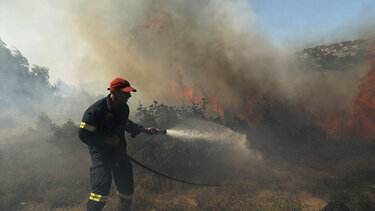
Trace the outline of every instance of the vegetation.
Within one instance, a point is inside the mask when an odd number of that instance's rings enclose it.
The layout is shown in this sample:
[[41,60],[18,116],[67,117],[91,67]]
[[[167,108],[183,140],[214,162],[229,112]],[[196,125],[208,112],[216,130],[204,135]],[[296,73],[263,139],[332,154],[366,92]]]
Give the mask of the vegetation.
[[[225,119],[208,116],[206,110],[208,101],[204,100],[183,106],[169,106],[155,102],[148,106],[139,105],[135,114],[136,122],[148,127],[169,128],[185,123],[190,119],[196,119],[222,125],[246,136],[246,146],[252,152],[258,152],[262,155],[259,160],[252,157],[240,157],[228,149],[230,144],[197,139],[188,141],[160,135],[156,136],[139,135],[135,139],[128,137],[128,152],[139,161],[161,172],[186,180],[205,183],[222,183],[221,187],[199,187],[177,183],[154,175],[134,165],[135,185],[133,210],[267,210],[319,210],[332,200],[344,202],[351,210],[375,210],[375,140],[364,141],[353,135],[345,135],[338,137],[329,137],[313,122],[301,116],[300,112],[286,102],[273,101],[265,96],[259,107],[260,121],[251,126],[224,110]],[[14,121],[14,117],[24,117],[43,110],[38,102],[52,102],[45,99],[53,99],[58,102],[63,101],[56,93],[58,86],[49,84],[48,68],[29,65],[27,60],[17,51],[11,51],[0,40],[0,110],[0,127],[3,131],[14,127],[19,122],[24,122],[30,128],[26,131],[13,131],[1,133],[0,152],[0,210],[72,210],[84,210],[90,193],[89,174],[90,160],[87,148],[77,137],[77,125],[71,118],[62,124],[56,124],[45,112],[40,115],[33,126],[23,119]],[[87,102],[92,102],[95,98],[86,93],[79,93],[79,102],[72,100],[65,104],[74,105],[74,113],[65,116],[78,116],[77,105],[88,107]],[[113,187],[105,210],[116,210],[118,200]],[[45,108],[54,106],[49,103]]]
[[[317,144],[312,140],[299,140],[305,144],[295,141],[305,133],[288,133],[289,138],[279,129],[274,121],[269,120],[245,131],[252,145],[263,153],[263,160],[254,165],[250,160],[248,166],[231,166],[220,152],[212,152],[213,144],[203,140],[183,141],[166,136],[153,136],[141,135],[134,139],[128,137],[130,154],[144,163],[162,172],[187,180],[212,183],[219,182],[225,185],[218,187],[198,187],[178,183],[161,178],[135,166],[135,180],[136,188],[133,206],[134,210],[318,210],[331,200],[341,200],[353,210],[371,210],[375,208],[375,193],[371,186],[375,183],[374,144],[356,142],[352,140],[338,140],[319,137],[315,139],[324,139]],[[84,210],[90,188],[88,171],[90,162],[86,146],[77,138],[77,125],[69,119],[62,125],[54,124],[46,114],[42,114],[36,122],[36,126],[23,133],[4,138],[0,150],[0,188],[5,194],[0,195],[0,210]],[[210,121],[216,121],[205,117],[205,102],[191,106],[173,107],[155,102],[147,107],[139,106],[136,115],[140,123],[146,126],[156,125],[161,128],[168,128],[189,118],[198,118]],[[116,210],[118,200],[113,187],[105,210]],[[272,134],[280,139],[262,139],[262,144],[256,139],[261,133],[273,127]],[[241,124],[235,119],[220,120],[220,124]]]

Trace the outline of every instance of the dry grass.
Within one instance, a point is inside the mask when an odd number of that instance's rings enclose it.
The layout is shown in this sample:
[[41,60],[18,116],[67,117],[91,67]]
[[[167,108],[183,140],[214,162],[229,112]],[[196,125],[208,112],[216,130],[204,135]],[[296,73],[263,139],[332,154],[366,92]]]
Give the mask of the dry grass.
[[[293,154],[286,154],[282,157],[272,154],[265,154],[262,166],[252,166],[241,173],[241,169],[235,169],[236,173],[225,175],[226,179],[220,181],[225,184],[220,187],[200,187],[181,184],[158,177],[135,166],[135,193],[133,203],[134,210],[153,210],[157,211],[198,210],[204,211],[235,210],[318,210],[331,200],[340,200],[344,202],[353,210],[375,210],[375,189],[370,188],[375,182],[375,168],[373,164],[375,159],[370,147],[364,146],[353,148],[356,153],[348,153],[342,145],[338,151],[332,151],[332,145],[324,149],[331,154],[327,157],[324,152],[308,153],[297,160]],[[64,210],[71,211],[85,210],[87,200],[90,192],[89,177],[90,162],[86,146],[81,143],[72,131],[72,127],[65,126],[66,133],[59,131],[58,136],[49,134],[41,135],[32,131],[3,141],[0,147],[0,190],[5,193],[0,195],[0,210],[60,211]],[[187,169],[185,159],[173,160],[172,164],[181,166],[184,172],[177,172],[178,175],[190,180],[209,182],[216,172],[225,172],[225,168],[210,174],[209,169],[204,169],[200,166],[191,166]],[[150,154],[154,152],[146,147],[155,147],[149,140],[130,142],[130,148],[141,150],[140,146],[131,146],[137,144],[144,146],[142,153]],[[116,210],[118,200],[113,186],[110,198],[104,210]],[[201,145],[187,147],[195,155],[199,155]],[[173,175],[176,170],[161,169]],[[172,153],[174,145],[162,145],[169,147]],[[203,169],[205,173],[188,169]],[[154,165],[147,159],[148,164]],[[28,137],[26,142],[23,137]],[[158,165],[163,166],[163,162]]]

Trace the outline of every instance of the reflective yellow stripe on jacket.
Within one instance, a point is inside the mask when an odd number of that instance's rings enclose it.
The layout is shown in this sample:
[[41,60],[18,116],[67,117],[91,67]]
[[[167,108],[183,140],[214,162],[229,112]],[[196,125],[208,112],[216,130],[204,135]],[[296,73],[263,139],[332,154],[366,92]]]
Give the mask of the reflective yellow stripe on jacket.
[[96,127],[91,125],[84,122],[81,122],[80,127],[81,128],[85,129],[91,132],[94,132],[96,129]]
[[103,196],[98,194],[92,193],[91,194],[89,198],[91,200],[97,201],[100,202],[106,202],[106,201],[108,198],[108,196]]

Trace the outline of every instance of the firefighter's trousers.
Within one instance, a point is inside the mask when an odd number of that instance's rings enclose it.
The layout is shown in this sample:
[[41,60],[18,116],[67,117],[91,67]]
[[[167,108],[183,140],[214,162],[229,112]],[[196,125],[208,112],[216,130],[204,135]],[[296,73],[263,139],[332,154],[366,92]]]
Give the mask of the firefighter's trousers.
[[87,211],[100,211],[104,207],[109,195],[110,190],[113,176],[117,189],[117,192],[120,198],[118,208],[119,211],[125,211],[130,210],[131,205],[132,197],[134,190],[133,177],[132,166],[128,157],[119,151],[105,152],[104,153],[102,149],[94,147],[89,147],[89,149],[92,160],[93,165],[90,169],[90,180],[92,189],[87,206]]

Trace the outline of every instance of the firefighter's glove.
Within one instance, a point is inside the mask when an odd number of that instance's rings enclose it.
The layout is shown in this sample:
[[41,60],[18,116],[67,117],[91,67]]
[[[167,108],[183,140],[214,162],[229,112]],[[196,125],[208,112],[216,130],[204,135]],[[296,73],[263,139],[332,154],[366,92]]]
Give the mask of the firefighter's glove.
[[152,127],[148,128],[145,128],[141,131],[149,135],[155,135],[159,133],[157,129]]

